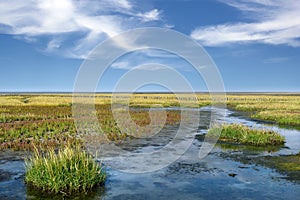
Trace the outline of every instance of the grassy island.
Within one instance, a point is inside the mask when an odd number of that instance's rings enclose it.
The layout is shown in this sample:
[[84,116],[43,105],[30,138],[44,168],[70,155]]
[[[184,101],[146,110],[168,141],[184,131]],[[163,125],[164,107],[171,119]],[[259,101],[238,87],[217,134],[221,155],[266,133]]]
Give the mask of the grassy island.
[[34,152],[34,156],[26,161],[26,170],[25,179],[26,183],[42,191],[56,194],[61,193],[65,195],[70,195],[76,193],[86,193],[94,188],[96,185],[103,184],[106,178],[106,174],[102,168],[97,162],[93,160],[92,156],[88,154],[82,150],[78,147],[74,148],[68,146],[55,153],[54,149],[48,150],[44,155],[36,149]]
[[252,129],[244,125],[238,124],[231,124],[233,125],[229,125],[217,126],[209,130],[208,134],[206,135],[209,137],[217,137],[220,133],[219,141],[227,142],[231,142],[241,144],[257,146],[279,145],[280,145],[284,144],[285,138],[278,133],[274,131],[268,130],[258,130]]

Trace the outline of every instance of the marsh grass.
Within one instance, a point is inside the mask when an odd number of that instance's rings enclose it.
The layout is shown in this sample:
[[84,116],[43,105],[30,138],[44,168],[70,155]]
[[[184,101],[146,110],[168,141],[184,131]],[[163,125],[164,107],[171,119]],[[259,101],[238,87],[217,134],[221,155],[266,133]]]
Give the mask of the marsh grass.
[[92,156],[88,154],[79,147],[71,148],[69,144],[63,149],[59,149],[57,154],[53,148],[43,153],[39,152],[37,148],[35,149],[33,157],[25,161],[26,168],[25,181],[28,184],[42,191],[57,194],[61,193],[64,195],[69,195],[79,193],[86,193],[92,190],[97,185],[105,184],[106,174],[100,164],[93,160]]
[[[82,134],[86,135],[87,129],[82,132],[77,131],[72,113],[72,94],[38,94],[36,95],[0,95],[0,151],[4,149],[23,150],[33,150],[33,146],[57,148],[65,143],[80,142]],[[180,106],[179,100],[182,101],[184,107],[193,107],[195,99],[189,94],[183,94],[178,98],[173,94],[118,94],[118,102],[125,102],[129,101],[131,109],[130,114],[132,120],[142,128],[140,129],[131,130],[129,126],[126,131],[121,132],[114,119],[111,109],[111,102],[112,94],[96,94],[95,99],[96,104],[95,107],[100,126],[102,130],[109,140],[120,143],[135,131],[137,136],[142,132],[148,133],[144,129],[150,122],[149,114],[147,108],[164,106],[162,107]],[[227,105],[233,109],[245,112],[252,118],[276,122],[281,125],[287,125],[300,129],[300,95],[298,94],[242,94],[227,94]],[[166,110],[167,116],[166,125],[177,125],[181,119],[181,115],[177,111],[171,110]],[[196,95],[198,101],[199,107],[211,104],[211,98],[209,94],[199,94]],[[83,102],[90,97],[83,97]],[[29,100],[25,104],[24,100]],[[122,123],[126,122],[125,118]]]
[[248,127],[244,125],[238,124],[231,124],[233,125],[229,125],[217,126],[210,129],[207,135],[209,137],[217,137],[221,131],[221,133],[219,139],[221,141],[227,142],[231,142],[241,144],[256,146],[280,145],[284,144],[285,138],[278,133],[274,131],[268,130],[255,130]]
[[[264,120],[270,120],[279,124],[294,125],[300,125],[299,111],[300,109],[300,97],[299,93],[290,94],[286,93],[277,94],[265,93],[266,94],[259,93],[255,94],[251,93],[246,94],[246,93],[241,94],[235,93],[237,94],[226,94],[227,106],[228,106],[236,110],[249,112],[252,118]],[[123,102],[125,103],[129,101],[131,107],[150,107],[158,104],[164,107],[179,106],[181,102],[183,107],[198,107],[196,104],[199,104],[199,107],[210,105],[211,105],[212,101],[210,94],[202,93],[196,94],[197,102],[194,95],[190,94],[181,94],[178,98],[173,94],[117,94],[118,102]],[[42,108],[46,106],[71,108],[72,102],[72,94],[39,94],[37,95],[0,95],[0,110],[8,108],[12,106],[17,107],[12,110],[21,110],[17,108],[23,108],[21,109],[26,111],[26,107],[32,108],[34,105]],[[95,94],[95,101],[96,105],[106,105],[111,103],[112,94],[106,93],[108,94]],[[4,121],[12,120],[9,114],[14,114],[9,111],[7,116],[1,117],[0,115],[0,123],[2,117]],[[37,115],[29,117],[30,119],[42,117]],[[84,97],[81,101],[85,102],[88,97]],[[27,117],[23,117],[24,120]]]

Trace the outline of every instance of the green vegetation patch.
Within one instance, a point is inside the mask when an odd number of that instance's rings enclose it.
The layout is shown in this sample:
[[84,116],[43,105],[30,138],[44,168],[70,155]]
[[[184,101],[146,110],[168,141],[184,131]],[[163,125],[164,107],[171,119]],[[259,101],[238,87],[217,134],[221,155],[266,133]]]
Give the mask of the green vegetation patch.
[[106,178],[106,174],[102,168],[97,162],[93,160],[92,156],[88,154],[82,150],[78,147],[74,148],[68,146],[62,149],[55,153],[54,149],[50,149],[44,154],[35,149],[33,157],[25,161],[26,166],[26,170],[25,179],[26,183],[40,190],[56,194],[61,193],[65,195],[68,195],[76,193],[86,193],[96,186],[96,185],[103,184]]
[[300,153],[299,153],[295,155],[290,155],[270,156],[258,157],[256,162],[261,165],[274,169],[280,173],[284,174],[286,179],[299,182],[300,180]]
[[275,157],[269,157],[268,160],[273,162],[271,163],[276,166],[276,168],[280,170],[281,171],[296,171],[300,172],[300,153],[299,153],[296,155],[281,156]]
[[279,110],[275,111],[264,111],[258,112],[251,116],[251,117],[259,119],[266,120],[274,121],[281,125],[300,125],[300,111],[292,111]]
[[280,145],[284,144],[285,140],[285,138],[278,133],[274,131],[268,130],[255,130],[248,127],[244,125],[238,124],[231,124],[233,125],[229,125],[217,126],[209,130],[208,134],[206,135],[209,137],[218,137],[220,133],[219,141],[230,142],[241,144],[257,146],[279,145]]

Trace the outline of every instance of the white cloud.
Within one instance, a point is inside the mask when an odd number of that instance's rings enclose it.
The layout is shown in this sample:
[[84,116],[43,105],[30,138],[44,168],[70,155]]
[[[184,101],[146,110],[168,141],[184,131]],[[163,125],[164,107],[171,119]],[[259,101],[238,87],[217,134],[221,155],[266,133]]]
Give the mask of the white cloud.
[[254,22],[244,23],[246,22],[234,23],[230,23],[211,26],[203,27],[199,27],[191,32],[191,37],[197,40],[202,44],[206,46],[219,46],[236,43],[249,43],[253,42],[277,45],[287,45],[296,47],[300,47],[300,6],[299,2],[292,0],[231,0],[227,1],[221,1],[238,9],[248,16]]
[[136,15],[140,17],[141,17],[144,22],[153,21],[160,20],[160,16],[161,14],[159,10],[155,9],[152,10],[144,13],[140,13]]
[[151,58],[162,59],[168,58],[171,59],[178,58],[180,57],[176,55],[176,54],[162,50],[158,49],[146,49],[139,51],[142,53],[146,56]]
[[[133,69],[138,70],[144,70],[149,71],[162,70],[167,68],[164,65],[174,69],[187,72],[187,71],[191,72],[192,66],[187,62],[183,59],[174,54],[169,53],[162,50],[148,48],[150,49],[146,49],[134,51],[123,55],[110,65],[111,68],[118,69],[129,70]],[[206,66],[200,66],[204,68]]]
[[47,49],[45,49],[49,52],[50,52],[57,49],[61,47],[61,40],[57,39],[52,39],[54,40],[50,40],[50,41],[47,45]]
[[132,70],[140,70],[153,71],[166,69],[167,68],[160,64],[154,64],[148,63],[147,65],[143,64],[139,65],[134,65],[131,63],[127,61],[122,61],[118,62],[115,62],[110,66],[115,69]]
[[119,69],[130,69],[134,67],[130,65],[129,62],[125,61],[121,61],[119,62],[114,62],[111,66],[112,68]]
[[127,9],[133,8],[132,7],[132,6],[130,2],[126,0],[108,0],[108,2],[112,3],[116,6],[114,7],[121,7]]
[[271,57],[273,58],[268,58],[263,61],[264,63],[268,64],[281,63],[285,61],[287,61],[290,59],[287,57]]
[[[31,42],[38,40],[41,36],[45,36],[50,39],[45,45],[45,51],[49,51],[60,50],[63,55],[71,57],[82,58],[86,57],[91,49],[93,49],[97,43],[109,36],[113,36],[130,28],[138,27],[144,22],[160,20],[160,11],[156,9],[143,12],[136,10],[133,3],[128,0],[104,0],[98,1],[88,0],[84,1],[70,0],[10,0],[10,1],[0,1],[0,33],[10,34]],[[72,41],[67,44],[64,41],[69,40],[71,37]]]
[[170,29],[174,28],[176,26],[172,24],[165,24],[164,27]]

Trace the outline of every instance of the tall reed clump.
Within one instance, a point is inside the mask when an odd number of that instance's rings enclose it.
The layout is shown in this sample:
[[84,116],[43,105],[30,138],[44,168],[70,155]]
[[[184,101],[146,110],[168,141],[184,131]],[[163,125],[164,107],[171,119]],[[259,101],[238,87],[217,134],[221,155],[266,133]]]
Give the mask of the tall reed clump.
[[218,126],[214,127],[209,130],[207,136],[210,137],[218,137],[219,133],[220,134],[219,141],[230,142],[241,144],[257,146],[279,145],[280,145],[284,144],[285,140],[285,138],[278,133],[274,131],[268,130],[258,130],[252,129],[244,125],[238,124],[230,124],[232,125],[228,125]]
[[92,156],[81,150],[80,147],[72,148],[68,144],[68,146],[60,150],[56,154],[53,148],[48,151],[44,154],[40,153],[36,147],[33,157],[25,161],[26,168],[25,181],[28,184],[34,187],[43,191],[52,193],[56,194],[61,193],[65,195],[70,195],[76,193],[86,193],[91,190],[94,186],[103,184],[106,178],[106,174],[101,166],[93,160]]

